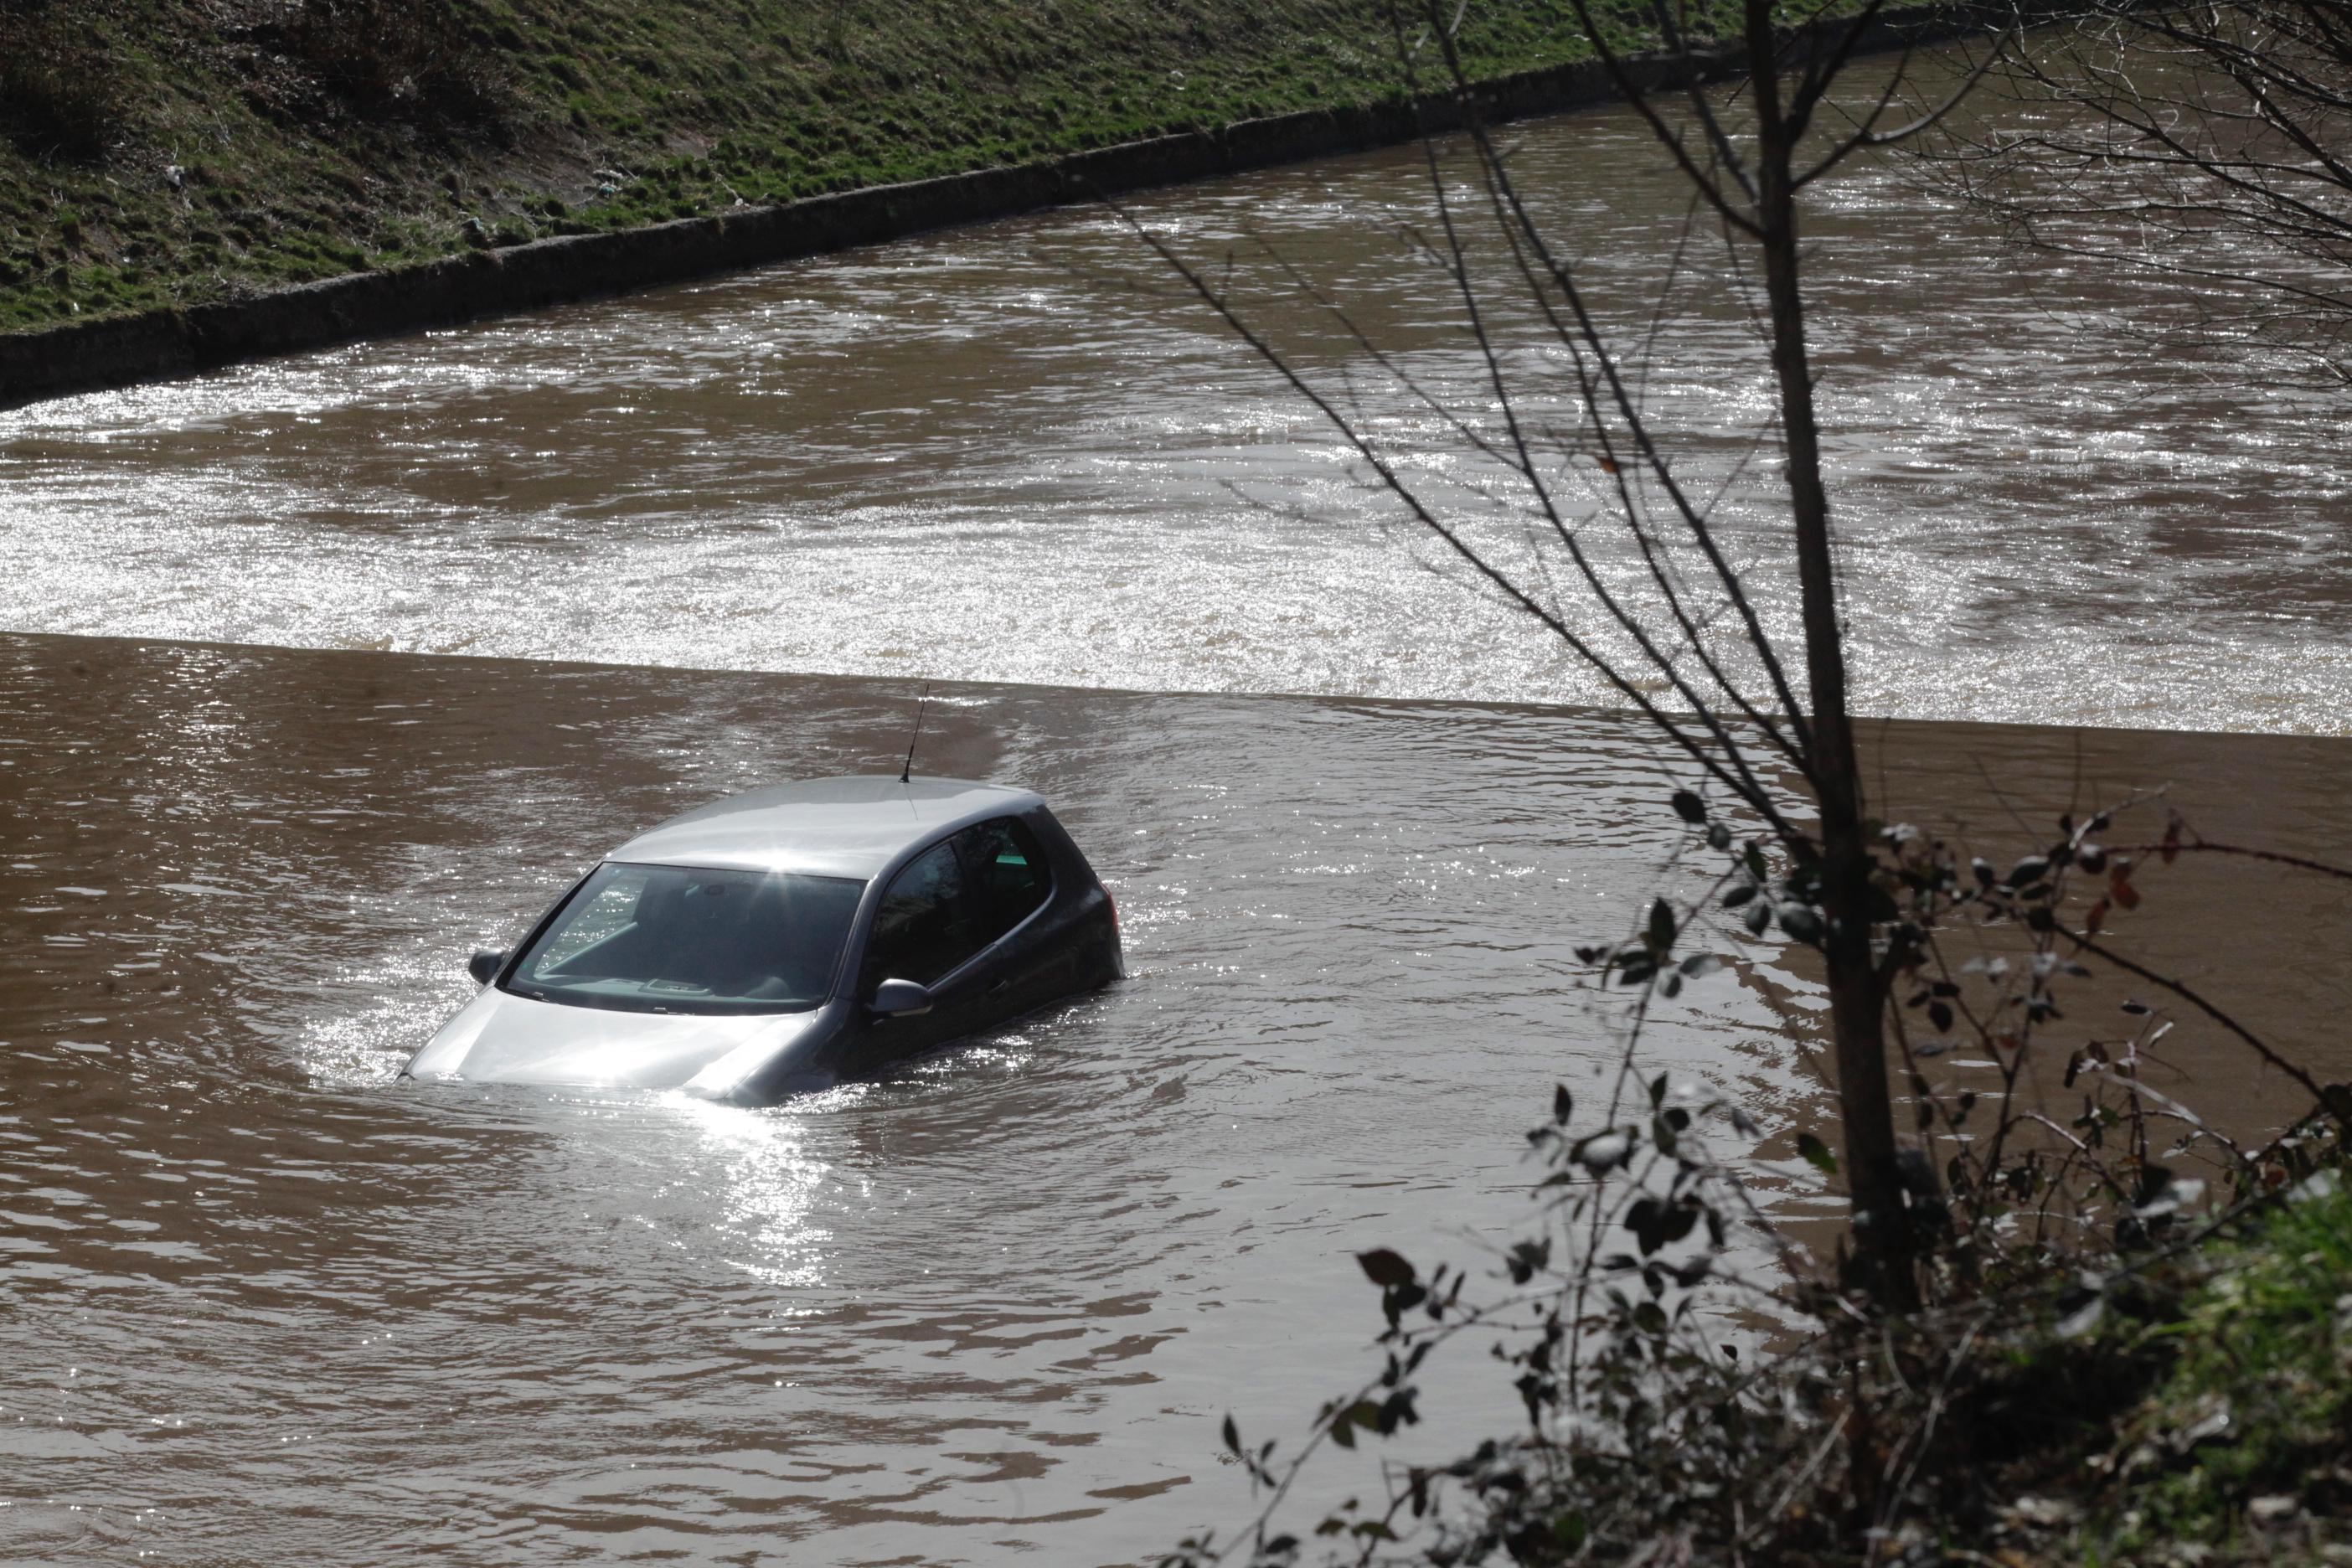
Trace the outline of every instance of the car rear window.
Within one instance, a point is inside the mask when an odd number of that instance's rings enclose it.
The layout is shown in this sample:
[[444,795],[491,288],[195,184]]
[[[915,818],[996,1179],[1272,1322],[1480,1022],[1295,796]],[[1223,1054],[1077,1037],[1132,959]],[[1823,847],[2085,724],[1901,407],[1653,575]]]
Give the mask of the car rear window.
[[538,1000],[637,1012],[700,1014],[792,1012],[810,1009],[826,1000],[865,884],[854,879],[607,862],[590,875],[516,964],[504,988]]
[[971,870],[976,918],[983,943],[996,940],[1018,925],[1046,900],[1052,885],[1045,853],[1033,832],[1016,818],[1005,817],[987,822],[957,836]]

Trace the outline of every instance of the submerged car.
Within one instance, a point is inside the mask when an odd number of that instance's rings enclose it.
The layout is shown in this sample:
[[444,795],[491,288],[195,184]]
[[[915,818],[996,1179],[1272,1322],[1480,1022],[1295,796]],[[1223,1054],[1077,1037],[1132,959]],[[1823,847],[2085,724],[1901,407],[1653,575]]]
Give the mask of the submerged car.
[[652,828],[612,851],[546,913],[516,949],[475,954],[469,968],[484,986],[408,1063],[416,1079],[676,1089],[735,1103],[760,1103],[878,1068],[1107,983],[1123,973],[1116,911],[1097,876],[1039,795],[1024,790],[965,781],[876,776],[818,780],[765,789],[709,804]]

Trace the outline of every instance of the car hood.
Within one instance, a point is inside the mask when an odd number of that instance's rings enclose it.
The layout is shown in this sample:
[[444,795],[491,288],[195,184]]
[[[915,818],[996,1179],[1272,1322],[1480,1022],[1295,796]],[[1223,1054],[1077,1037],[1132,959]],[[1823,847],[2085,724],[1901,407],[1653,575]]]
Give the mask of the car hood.
[[771,1060],[810,1030],[819,1015],[814,1012],[743,1016],[691,1016],[636,1013],[537,1001],[487,987],[446,1023],[408,1065],[412,1077],[509,1083],[672,1089],[685,1087],[704,1069],[740,1052],[745,1060]]

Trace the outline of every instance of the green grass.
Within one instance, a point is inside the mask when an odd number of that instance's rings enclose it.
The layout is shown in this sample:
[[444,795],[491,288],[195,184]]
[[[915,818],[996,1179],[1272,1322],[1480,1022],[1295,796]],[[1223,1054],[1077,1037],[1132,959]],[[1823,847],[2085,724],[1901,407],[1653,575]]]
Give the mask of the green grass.
[[[398,266],[492,243],[604,230],[1034,158],[1265,115],[1394,97],[1400,85],[1385,0],[333,0],[383,8],[448,5],[465,42],[466,102],[362,100],[309,69],[259,7],[171,0],[50,0],[26,23],[0,6],[0,70],[37,71],[60,130],[19,119],[0,126],[0,331],[229,297],[362,268]],[[1485,0],[1468,9],[1463,48],[1473,73],[1490,77],[1580,58],[1560,0]]]
[[2340,1515],[2352,1501],[2352,1476],[2341,1468],[2352,1457],[2352,1197],[2339,1185],[2272,1213],[2252,1234],[2212,1250],[2205,1260],[2214,1273],[2189,1299],[2184,1316],[2155,1332],[2174,1358],[2169,1371],[2126,1426],[2124,1482],[2103,1540],[2085,1555],[2092,1561],[2127,1562],[2189,1542],[2243,1561],[2301,1562],[2312,1552],[2309,1521],[2286,1515],[2281,1498],[2318,1517]]

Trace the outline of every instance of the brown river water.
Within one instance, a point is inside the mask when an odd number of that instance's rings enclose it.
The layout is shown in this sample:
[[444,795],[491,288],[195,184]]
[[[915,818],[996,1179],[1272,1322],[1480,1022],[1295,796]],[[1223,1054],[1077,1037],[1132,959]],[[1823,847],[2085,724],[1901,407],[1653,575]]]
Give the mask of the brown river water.
[[[906,734],[905,683],[20,636],[0,641],[0,795],[9,802],[0,1177],[2,1556],[46,1561],[543,1563],[671,1555],[696,1562],[1131,1562],[1245,1502],[1214,1436],[1223,1411],[1279,1434],[1358,1373],[1377,1312],[1349,1253],[1375,1243],[1468,1260],[1527,1216],[1521,1138],[1562,1079],[1587,1095],[1617,1050],[1616,1014],[1574,988],[1573,946],[1627,930],[1659,879],[1669,775],[1634,721],[1576,710],[955,686],[936,692],[923,756],[934,770],[1021,781],[1053,797],[1120,901],[1131,977],[1120,986],[878,1082],[754,1112],[661,1098],[395,1082],[399,1062],[467,993],[467,949],[505,941],[580,868],[643,822],[756,781],[887,766]],[[1926,806],[1983,795],[1982,763],[2020,800],[2109,802],[2158,770],[2211,836],[2284,827],[2303,842],[2352,843],[2341,742],[1899,723],[1875,747]],[[2231,902],[2231,920],[2135,927],[2138,951],[2228,992],[2315,1066],[2352,1073],[2352,1049],[2310,1026],[2352,1006],[2352,969],[2306,934],[2345,927],[2344,895],[2184,867],[2154,897]],[[1740,1100],[1780,1133],[1763,1154],[1791,1216],[1828,1203],[1785,1145],[1824,1110],[1783,1039],[1814,994],[1772,951],[1723,939],[1744,961],[1651,1037],[1652,1058]],[[2208,1112],[2255,1126],[2285,1101],[2240,1058],[2208,1039],[2183,1053]],[[1476,1359],[1431,1412],[1433,1446],[1507,1411],[1508,1391]],[[1996,842],[2013,830],[1997,809],[1969,824]]]
[[[0,1560],[65,1563],[1136,1563],[1247,1505],[1216,1422],[1286,1436],[1360,1373],[1378,1314],[1349,1253],[1372,1245],[1466,1260],[1527,1217],[1522,1133],[1562,1080],[1590,1098],[1620,1048],[1619,1013],[1578,985],[1574,946],[1622,934],[1672,865],[1671,765],[1571,670],[1439,574],[1223,336],[1138,288],[1132,247],[1096,213],[999,224],[680,289],[0,415]],[[2108,280],[2002,253],[1887,170],[1842,187],[1822,246],[1855,629],[1882,800],[2000,854],[2046,836],[2048,818],[2161,784],[2203,833],[2352,859],[2340,428],[2284,383],[2254,411],[2191,353],[2161,363],[2075,322],[2120,302]],[[897,766],[919,675],[937,679],[919,766],[1045,792],[1119,900],[1130,979],[892,1077],[755,1112],[656,1097],[402,1083],[398,1064],[467,994],[466,951],[508,941],[583,864],[652,819],[754,783]],[[2212,991],[2326,1077],[2352,1077],[2341,891],[2184,860],[2117,938]],[[1732,931],[1732,965],[1656,1026],[1648,1055],[1758,1114],[1765,1184],[1791,1219],[1834,1210],[1791,1142],[1826,1111],[1798,1052],[1819,997],[1800,966]],[[1247,221],[1351,285],[1402,334],[1435,330],[1364,205],[1394,193],[1407,153],[1342,160],[1150,197],[1150,220],[1205,244]],[[1664,186],[1591,174],[1639,165],[1628,121],[1604,111],[1522,128],[1521,166],[1590,228],[1594,256],[1670,213]],[[2273,1122],[2291,1100],[2216,1038],[2184,1029],[2174,1089],[2241,1130]],[[1475,1357],[1426,1405],[1426,1454],[1509,1417],[1510,1393]],[[1754,396],[1700,353],[1658,396],[1701,425]]]

